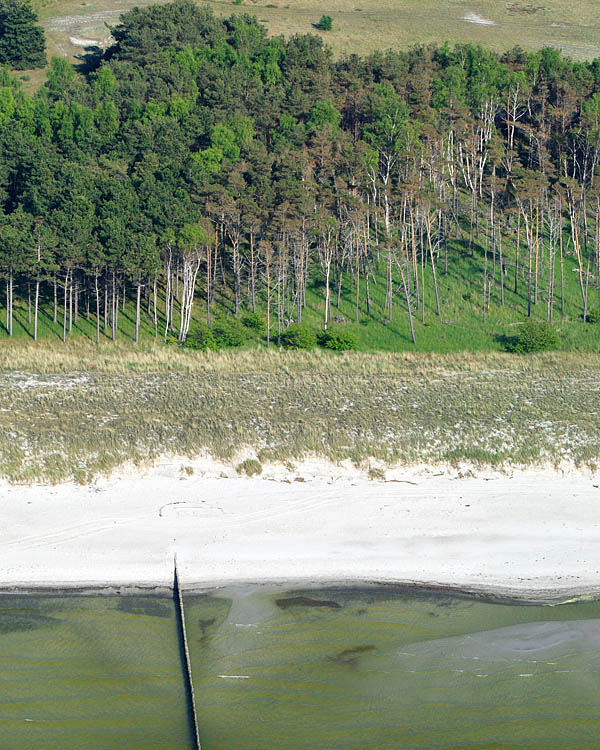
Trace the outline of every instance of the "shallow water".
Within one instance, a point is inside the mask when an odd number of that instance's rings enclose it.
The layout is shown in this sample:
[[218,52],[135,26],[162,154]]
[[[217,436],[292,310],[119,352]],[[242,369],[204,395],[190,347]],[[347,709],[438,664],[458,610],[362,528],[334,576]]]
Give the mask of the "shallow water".
[[[427,592],[336,591],[277,593],[243,590],[220,591],[220,599],[189,600],[186,610],[203,750],[348,748],[352,749],[481,747],[588,748],[597,746],[600,735],[600,602],[585,602],[552,607],[497,604]],[[322,608],[299,600],[296,607],[289,604],[294,596],[327,602]]]
[[160,748],[164,750],[188,750],[190,745],[174,612],[171,599],[103,597],[0,596],[0,749],[9,750],[119,750]]
[[[486,747],[587,748],[597,746],[600,733],[600,602],[581,602],[551,607],[501,604],[419,590],[362,590],[290,591],[240,587],[219,590],[208,596],[185,596],[186,618],[203,750],[281,750]],[[149,597],[6,597],[0,597],[0,748],[8,750],[27,748],[94,749],[192,748],[172,600]]]

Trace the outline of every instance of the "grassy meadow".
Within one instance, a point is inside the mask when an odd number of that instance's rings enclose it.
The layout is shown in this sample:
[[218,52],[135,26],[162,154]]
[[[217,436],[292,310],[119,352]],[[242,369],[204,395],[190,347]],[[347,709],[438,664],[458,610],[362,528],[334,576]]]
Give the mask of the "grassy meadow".
[[[207,3],[217,15],[227,16],[233,13],[251,13],[267,26],[270,34],[320,33],[337,56],[351,53],[364,54],[380,49],[405,49],[415,44],[470,42],[500,51],[518,45],[530,50],[550,45],[558,48],[573,59],[588,59],[600,56],[600,14],[595,0],[575,0],[574,4],[561,0],[545,0],[543,4],[525,0],[511,0],[501,3],[490,0],[402,0],[333,0],[325,6],[315,0],[280,0],[276,2],[245,0],[241,3],[214,0]],[[47,35],[48,56],[59,55],[77,62],[95,44],[105,44],[110,34],[108,26],[117,24],[120,14],[134,7],[150,4],[147,0],[33,0]],[[44,70],[20,73],[28,90],[36,89],[45,78]],[[319,32],[314,27],[323,12],[333,17],[333,29],[327,32]]]

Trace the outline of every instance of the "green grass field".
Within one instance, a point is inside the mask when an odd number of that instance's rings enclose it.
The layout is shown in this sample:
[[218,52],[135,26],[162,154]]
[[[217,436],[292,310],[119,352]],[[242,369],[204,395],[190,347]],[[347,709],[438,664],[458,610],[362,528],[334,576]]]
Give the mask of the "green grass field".
[[[596,0],[576,0],[572,4],[562,0],[546,0],[543,4],[527,0],[509,0],[499,3],[494,0],[405,0],[401,3],[390,0],[332,0],[325,6],[315,0],[284,0],[277,2],[245,0],[242,4],[216,1],[207,3],[218,16],[227,16],[233,13],[252,13],[267,26],[270,34],[320,33],[337,56],[349,53],[365,54],[378,49],[405,49],[415,44],[470,42],[500,51],[518,45],[530,50],[550,45],[558,48],[574,59],[588,59],[600,56],[600,14]],[[146,0],[33,0],[47,34],[48,56],[59,55],[75,61],[84,53],[86,46],[105,43],[110,36],[108,26],[116,24],[121,13],[133,7],[151,4]],[[44,79],[44,71],[24,72],[27,89],[35,89]],[[328,32],[319,32],[313,27],[324,12],[333,17],[333,29]]]

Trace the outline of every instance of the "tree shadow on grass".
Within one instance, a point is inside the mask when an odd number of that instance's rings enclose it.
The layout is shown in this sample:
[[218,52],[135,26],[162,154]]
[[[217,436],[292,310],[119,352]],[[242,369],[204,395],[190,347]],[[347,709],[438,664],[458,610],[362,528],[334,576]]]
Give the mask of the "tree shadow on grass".
[[92,45],[84,47],[85,53],[75,57],[79,62],[74,65],[75,69],[80,73],[86,76],[94,72],[99,68],[104,56],[104,49],[96,45]]
[[517,345],[519,340],[517,336],[513,335],[509,335],[502,333],[498,333],[493,335],[493,339],[501,346],[503,351],[513,353],[517,350]]

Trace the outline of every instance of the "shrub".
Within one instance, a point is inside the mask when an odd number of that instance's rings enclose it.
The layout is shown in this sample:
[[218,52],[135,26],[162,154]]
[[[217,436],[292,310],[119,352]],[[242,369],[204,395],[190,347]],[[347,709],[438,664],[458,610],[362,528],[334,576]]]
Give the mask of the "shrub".
[[356,349],[357,339],[353,331],[339,326],[330,326],[327,330],[319,334],[318,339],[319,345],[326,349],[338,351],[351,350]]
[[212,330],[205,325],[197,325],[189,332],[185,342],[185,347],[195,350],[204,351],[211,350],[216,351],[219,347]]
[[600,308],[593,308],[587,311],[587,322],[592,324],[596,324],[600,323]]
[[262,465],[258,460],[254,459],[246,459],[236,467],[237,474],[245,474],[248,476],[260,475],[262,472]]
[[242,324],[247,328],[255,331],[261,333],[266,330],[266,323],[265,319],[258,314],[254,312],[249,311],[243,315],[242,320]]
[[552,326],[545,322],[527,319],[521,326],[516,336],[512,337],[506,341],[506,350],[516,353],[532,353],[556,348],[558,342],[558,338],[555,331]]
[[237,347],[241,346],[246,341],[246,334],[242,325],[236,318],[230,318],[226,319],[220,319],[215,322],[212,328],[213,334],[218,348]]
[[385,471],[378,467],[370,467],[368,472],[368,476],[370,480],[375,481],[385,481]]
[[328,31],[332,29],[332,25],[333,21],[332,17],[327,15],[322,15],[319,21],[316,25],[316,28],[322,31]]
[[308,350],[312,349],[316,346],[317,340],[316,332],[311,328],[305,325],[296,323],[292,323],[288,327],[281,335],[281,341],[284,346],[289,349],[297,349]]

